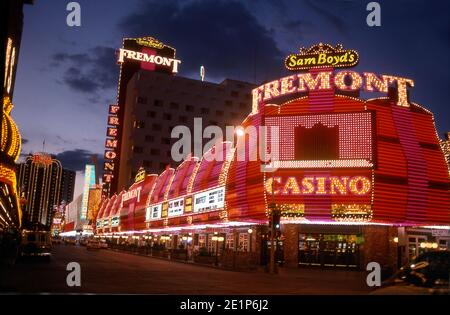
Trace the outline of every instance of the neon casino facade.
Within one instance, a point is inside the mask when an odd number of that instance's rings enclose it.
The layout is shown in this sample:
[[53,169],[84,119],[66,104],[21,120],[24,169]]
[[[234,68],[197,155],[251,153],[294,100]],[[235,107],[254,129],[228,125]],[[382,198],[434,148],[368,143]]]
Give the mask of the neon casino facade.
[[[265,166],[273,171],[263,173],[261,159],[249,159],[260,144],[250,141],[248,135],[235,145],[230,142],[219,143],[199,158],[190,156],[175,169],[169,167],[160,174],[147,175],[141,170],[130,188],[102,201],[96,224],[97,234],[107,237],[131,236],[161,241],[174,248],[186,240],[195,250],[204,247],[224,253],[228,250],[248,252],[260,265],[268,262],[268,215],[271,202],[281,211],[281,228],[277,237],[276,258],[288,265],[362,268],[372,260],[387,266],[395,266],[428,248],[448,248],[450,243],[450,178],[431,112],[417,103],[410,101],[408,90],[414,86],[413,80],[396,76],[359,73],[345,69],[358,64],[358,52],[324,44],[318,44],[286,57],[285,68],[293,71],[292,75],[264,84],[253,90],[252,111],[242,123],[243,128],[267,126],[267,139],[259,138],[257,142],[267,141],[264,148],[274,156]],[[365,100],[358,96],[361,91],[386,93],[381,97]],[[279,131],[279,141],[271,142],[271,129]],[[218,234],[222,236],[218,248],[211,239]],[[243,161],[235,158],[241,148],[246,153]]]

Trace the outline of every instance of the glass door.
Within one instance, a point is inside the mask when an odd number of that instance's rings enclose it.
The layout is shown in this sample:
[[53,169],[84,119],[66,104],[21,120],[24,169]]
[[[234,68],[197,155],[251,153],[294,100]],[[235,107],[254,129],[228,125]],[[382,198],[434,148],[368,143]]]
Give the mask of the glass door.
[[410,260],[424,252],[425,252],[425,248],[421,248],[420,244],[427,241],[427,237],[425,236],[420,236],[410,235],[408,238],[408,256]]

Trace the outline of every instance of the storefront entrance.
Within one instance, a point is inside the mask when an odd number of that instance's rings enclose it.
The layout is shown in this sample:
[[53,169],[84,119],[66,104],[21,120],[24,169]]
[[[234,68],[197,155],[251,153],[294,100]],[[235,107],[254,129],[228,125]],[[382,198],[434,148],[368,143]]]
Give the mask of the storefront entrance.
[[357,268],[359,265],[359,260],[360,256],[359,247],[361,236],[354,234],[329,234],[309,233],[307,234],[299,234],[298,255],[298,262],[299,266],[335,267],[350,268]]
[[[268,265],[270,262],[271,242],[268,234],[263,234],[261,238],[261,241],[263,245],[261,249],[261,265]],[[280,265],[283,265],[284,261],[284,243],[283,238],[279,237],[275,240],[275,262]]]
[[410,260],[426,251],[426,249],[421,247],[420,244],[426,242],[427,242],[427,236],[425,235],[408,235],[408,256],[409,260]]

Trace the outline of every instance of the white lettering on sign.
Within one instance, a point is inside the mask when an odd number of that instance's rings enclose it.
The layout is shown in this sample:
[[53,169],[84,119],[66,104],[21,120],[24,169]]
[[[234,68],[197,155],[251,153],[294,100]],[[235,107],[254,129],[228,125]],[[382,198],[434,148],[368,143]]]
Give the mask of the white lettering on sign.
[[121,206],[123,206],[123,203],[131,199],[137,198],[137,202],[141,201],[140,200],[140,192],[142,188],[143,187],[138,187],[138,188],[125,192],[122,197],[122,202]]
[[220,209],[224,207],[224,200],[225,188],[223,187],[218,188],[202,192],[194,195],[194,212],[203,212],[217,210],[215,209]]
[[151,63],[164,66],[171,67],[173,73],[178,73],[178,66],[181,62],[181,60],[160,56],[154,55],[149,55],[145,53],[124,49],[120,49],[119,54],[118,63],[123,63],[125,58],[129,59],[134,60]]
[[[268,102],[273,99],[294,93],[312,91],[331,89],[333,86],[340,90],[347,91],[353,91],[362,89],[366,91],[387,93],[390,85],[396,86],[397,90],[397,106],[409,107],[407,95],[407,89],[414,86],[414,81],[410,79],[388,75],[383,75],[379,77],[373,73],[363,73],[362,75],[356,72],[345,70],[334,74],[330,71],[317,72],[317,74],[307,73],[302,73],[282,78],[262,85],[252,90],[253,99],[252,104],[252,114],[257,113],[259,104]],[[345,81],[348,78],[350,82]]]
[[170,217],[179,215],[183,214],[184,208],[184,198],[180,198],[170,201],[169,200],[168,209],[168,216]]
[[153,219],[157,219],[161,218],[161,216],[162,204],[156,204],[158,205],[153,205],[149,207],[146,208],[146,221],[149,221]]

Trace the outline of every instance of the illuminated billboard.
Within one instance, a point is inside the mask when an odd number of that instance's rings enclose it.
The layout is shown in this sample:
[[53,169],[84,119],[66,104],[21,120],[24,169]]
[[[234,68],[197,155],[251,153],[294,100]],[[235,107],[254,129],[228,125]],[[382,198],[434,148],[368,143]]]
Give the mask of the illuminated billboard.
[[83,193],[82,202],[81,206],[80,219],[84,220],[87,219],[88,206],[89,198],[89,192],[91,187],[96,184],[96,180],[95,167],[96,166],[87,164],[85,167],[85,171],[83,189]]

